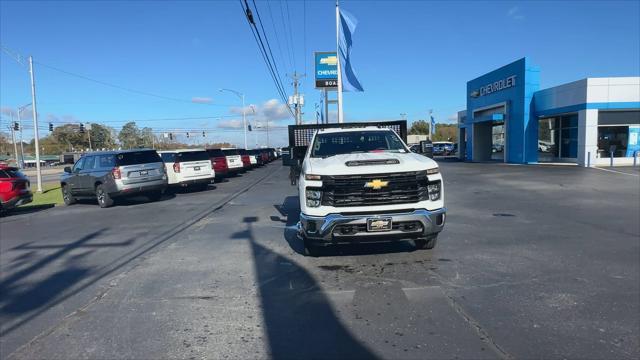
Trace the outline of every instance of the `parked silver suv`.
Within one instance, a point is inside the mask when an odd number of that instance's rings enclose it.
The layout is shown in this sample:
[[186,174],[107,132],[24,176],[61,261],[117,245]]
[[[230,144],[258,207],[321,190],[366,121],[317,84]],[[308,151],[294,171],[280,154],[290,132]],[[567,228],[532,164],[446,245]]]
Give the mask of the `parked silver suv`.
[[164,164],[156,151],[147,149],[99,152],[89,153],[83,156],[72,167],[66,167],[61,178],[61,188],[65,204],[71,205],[79,198],[96,198],[100,207],[106,208],[114,204],[114,198],[139,195],[145,195],[152,201],[159,200],[167,186],[167,176],[165,171]]

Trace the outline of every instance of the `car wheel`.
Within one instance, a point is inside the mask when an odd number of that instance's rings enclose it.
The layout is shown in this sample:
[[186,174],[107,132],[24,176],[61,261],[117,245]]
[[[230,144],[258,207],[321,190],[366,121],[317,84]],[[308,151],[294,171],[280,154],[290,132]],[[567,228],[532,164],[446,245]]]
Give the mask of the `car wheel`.
[[418,239],[414,240],[415,246],[418,249],[433,249],[437,243],[437,239],[438,235],[436,234],[429,237],[422,239]]
[[147,196],[149,200],[149,201],[154,202],[160,201],[163,195],[163,192],[161,191],[158,191],[150,193]]
[[316,257],[318,256],[318,247],[312,243],[309,239],[305,238],[303,239],[304,245],[304,254],[305,256]]
[[71,194],[71,191],[69,185],[64,185],[61,190],[64,203],[68,206],[74,204],[76,201],[75,197]]
[[98,203],[101,208],[106,208],[112,206],[114,203],[114,201],[109,195],[102,184],[101,184],[96,187],[96,196]]

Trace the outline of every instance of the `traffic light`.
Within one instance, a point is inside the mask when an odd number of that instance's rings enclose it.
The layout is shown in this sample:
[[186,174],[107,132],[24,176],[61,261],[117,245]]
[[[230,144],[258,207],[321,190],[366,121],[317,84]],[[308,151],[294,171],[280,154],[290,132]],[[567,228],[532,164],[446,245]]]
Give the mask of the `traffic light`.
[[205,131],[202,132],[202,137],[206,137]]
[[168,134],[170,140],[172,141],[173,139],[173,134],[171,133]]
[[248,131],[252,132],[250,131],[252,131],[252,127],[250,123],[248,126]]
[[80,123],[79,132],[81,133],[85,133],[85,128],[83,123]]
[[14,131],[19,131],[20,129],[19,124],[18,122],[14,122],[14,126],[13,127]]
[[187,131],[186,136],[188,138],[189,138],[189,134]]
[[54,128],[53,124],[51,123],[49,123],[49,132],[53,132]]

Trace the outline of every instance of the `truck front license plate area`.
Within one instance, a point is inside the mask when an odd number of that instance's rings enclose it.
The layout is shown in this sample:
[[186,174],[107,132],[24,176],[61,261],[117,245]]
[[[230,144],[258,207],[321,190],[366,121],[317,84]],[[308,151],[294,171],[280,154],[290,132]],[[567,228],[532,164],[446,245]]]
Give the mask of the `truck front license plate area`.
[[370,232],[381,232],[388,231],[392,230],[392,219],[389,217],[385,218],[368,218],[367,221],[367,231]]

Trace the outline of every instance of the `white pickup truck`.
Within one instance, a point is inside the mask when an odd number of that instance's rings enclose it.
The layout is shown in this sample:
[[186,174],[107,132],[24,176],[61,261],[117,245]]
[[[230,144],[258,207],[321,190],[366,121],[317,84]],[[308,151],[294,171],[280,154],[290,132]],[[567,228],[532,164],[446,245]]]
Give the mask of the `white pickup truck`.
[[[406,137],[406,122],[380,122],[373,126],[360,126],[356,124],[290,125],[290,160],[284,162],[295,167],[293,173],[298,186],[300,201],[300,221],[298,225],[298,235],[304,242],[306,255],[315,255],[317,247],[340,243],[413,240],[417,248],[432,249],[436,243],[438,233],[443,230],[446,215],[442,177],[436,162],[422,155],[412,153],[391,124],[399,124]],[[305,148],[304,157],[300,159]]]

